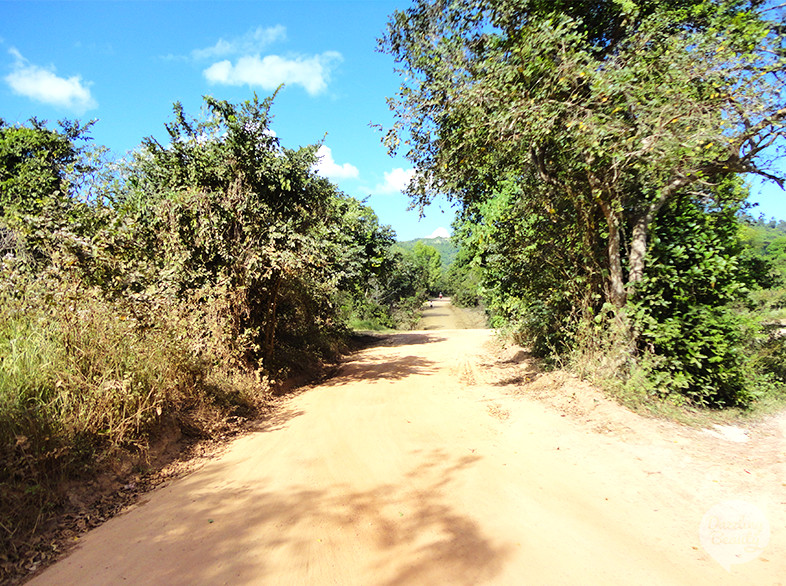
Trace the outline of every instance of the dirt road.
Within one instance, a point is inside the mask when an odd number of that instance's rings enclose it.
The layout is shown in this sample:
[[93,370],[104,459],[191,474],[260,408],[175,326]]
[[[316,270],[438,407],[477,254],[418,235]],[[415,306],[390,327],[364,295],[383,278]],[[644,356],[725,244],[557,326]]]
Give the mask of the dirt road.
[[[748,444],[734,443],[724,436],[641,418],[604,402],[580,385],[561,387],[575,409],[560,408],[558,402],[521,395],[532,375],[520,357],[489,349],[489,330],[442,330],[399,333],[352,357],[333,380],[292,397],[272,420],[262,422],[256,432],[235,440],[226,452],[189,476],[148,494],[143,502],[88,534],[70,556],[39,575],[31,584],[370,584],[778,584],[786,581],[786,534],[783,417],[748,432]],[[725,569],[703,548],[698,531],[707,510],[731,498],[746,500],[765,512],[771,534],[757,559]]]
[[481,329],[487,326],[485,316],[482,311],[456,307],[451,304],[450,298],[430,300],[423,306],[421,318],[417,325],[418,330],[472,329],[477,328]]

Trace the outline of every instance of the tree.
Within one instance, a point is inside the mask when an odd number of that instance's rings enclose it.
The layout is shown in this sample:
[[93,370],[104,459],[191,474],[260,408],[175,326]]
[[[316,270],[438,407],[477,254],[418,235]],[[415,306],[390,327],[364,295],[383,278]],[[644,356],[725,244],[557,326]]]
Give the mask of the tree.
[[389,101],[398,121],[384,139],[392,151],[404,144],[417,172],[408,193],[421,206],[441,192],[467,205],[486,199],[502,178],[515,177],[528,186],[521,196],[551,215],[566,201],[573,207],[574,227],[590,254],[601,240],[604,252],[595,262],[604,275],[603,296],[620,309],[643,276],[652,226],[664,206],[694,185],[706,196],[708,187],[735,173],[756,173],[783,185],[784,174],[774,166],[771,154],[780,152],[786,128],[783,26],[756,1],[691,0],[664,2],[611,1],[558,2],[506,0],[417,0],[412,8],[394,14],[379,45],[394,56],[405,78],[397,97]]
[[62,120],[58,122],[59,130],[50,129],[45,122],[32,117],[25,125],[8,125],[0,118],[0,251],[12,253],[22,264],[35,271],[50,264],[54,248],[79,247],[93,227],[97,217],[78,197],[82,178],[94,172],[95,168],[88,153],[89,130],[94,121],[83,124],[76,121]]
[[410,254],[412,259],[420,269],[423,290],[427,293],[435,293],[442,273],[441,268],[441,255],[434,247],[419,241],[415,244]]
[[587,307],[598,306],[601,288],[601,272],[592,265],[594,256],[587,253],[588,245],[574,226],[577,220],[574,207],[565,198],[556,203],[558,209],[544,210],[532,204],[532,199],[523,197],[526,187],[517,179],[501,180],[489,198],[468,207],[457,223],[456,232],[462,244],[460,256],[472,260],[466,262],[480,269],[480,287],[486,307],[490,310],[494,327],[512,328],[520,343],[525,343],[539,356],[561,352],[570,347],[573,330]]
[[59,122],[60,131],[48,129],[45,122],[32,117],[26,125],[9,125],[0,118],[0,217],[5,216],[12,211],[23,214],[39,213],[47,202],[54,198],[67,199],[71,189],[68,179],[69,172],[83,173],[89,170],[80,157],[85,147],[77,145],[77,141],[89,141],[88,131],[93,122],[85,124],[64,120]]
[[[196,299],[198,305],[218,310],[224,322],[219,336],[226,344],[228,361],[240,369],[264,367],[272,372],[309,362],[332,349],[347,332],[347,321],[353,302],[366,296],[377,281],[384,280],[391,263],[387,253],[395,237],[366,205],[340,192],[336,186],[314,172],[318,144],[295,149],[284,148],[269,127],[274,96],[261,100],[255,97],[238,105],[206,97],[207,115],[200,119],[187,117],[180,104],[174,104],[174,118],[167,126],[168,144],[147,138],[120,185],[126,190],[115,197],[120,217],[134,227],[124,241],[131,256],[116,266],[135,270],[121,270],[111,277],[130,286],[134,293],[156,291],[159,296]],[[115,231],[100,241],[117,243],[120,239]],[[86,273],[102,274],[94,268]]]

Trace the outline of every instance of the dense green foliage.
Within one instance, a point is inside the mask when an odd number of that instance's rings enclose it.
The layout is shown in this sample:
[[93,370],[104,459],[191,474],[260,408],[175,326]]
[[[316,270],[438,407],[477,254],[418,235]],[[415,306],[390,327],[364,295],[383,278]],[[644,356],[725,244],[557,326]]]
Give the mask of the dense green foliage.
[[10,126],[0,119],[0,216],[7,216],[12,211],[18,214],[36,214],[54,199],[67,199],[70,188],[67,175],[76,172],[87,172],[87,168],[82,162],[81,154],[84,148],[76,143],[86,138],[90,123],[83,126],[75,122],[61,121],[59,131],[47,129],[45,123],[33,117],[28,126]]
[[432,238],[420,238],[407,241],[398,241],[395,246],[405,250],[411,250],[419,243],[432,247],[439,253],[441,262],[441,268],[445,270],[452,265],[458,254],[458,248],[451,238],[445,237],[436,237]]
[[732,303],[745,298],[750,288],[758,286],[744,255],[734,205],[708,205],[690,200],[686,202],[673,201],[657,222],[652,233],[652,245],[647,269],[630,303],[639,335],[639,344],[652,354],[651,374],[658,382],[657,387],[660,394],[679,393],[697,404],[735,405],[749,403],[749,395],[758,376],[744,354],[743,323],[740,316],[732,308]]
[[466,297],[461,292],[466,288],[459,273],[463,274],[465,270],[457,258],[459,251],[458,247],[451,238],[441,237],[421,238],[408,241],[397,242],[394,248],[401,250],[404,257],[408,256],[423,268],[421,272],[427,278],[422,285],[423,294],[421,298],[434,297],[441,293],[445,295],[450,295],[452,304],[463,306],[474,306],[478,305],[478,299],[472,296]]
[[757,220],[747,216],[743,230],[742,238],[752,250],[756,258],[767,259],[776,273],[779,284],[786,284],[786,221],[765,220],[761,218]]
[[759,2],[702,0],[553,2],[506,0],[416,0],[410,9],[394,13],[380,47],[394,56],[404,76],[400,92],[389,102],[398,120],[384,139],[391,150],[403,148],[417,170],[408,193],[422,206],[441,192],[461,203],[464,211],[456,229],[465,251],[460,262],[464,275],[478,275],[479,291],[496,320],[544,355],[565,355],[580,350],[591,330],[593,336],[614,335],[620,344],[617,374],[623,378],[645,364],[655,395],[681,395],[696,405],[743,405],[751,402],[752,389],[767,382],[752,375],[751,363],[744,354],[756,329],[738,322],[733,304],[764,283],[767,269],[742,250],[735,215],[747,195],[734,179],[738,173],[753,173],[783,183],[782,169],[775,163],[785,132],[783,31],[779,18],[784,8],[765,10]]
[[750,251],[751,264],[758,269],[757,273],[770,281],[768,286],[753,291],[744,309],[759,318],[763,326],[764,332],[753,340],[751,344],[761,370],[771,373],[779,382],[786,383],[786,338],[783,334],[786,323],[786,255],[783,250],[786,243],[786,222],[773,220],[767,221],[762,218],[755,220],[748,216],[745,220],[742,233],[743,240]]

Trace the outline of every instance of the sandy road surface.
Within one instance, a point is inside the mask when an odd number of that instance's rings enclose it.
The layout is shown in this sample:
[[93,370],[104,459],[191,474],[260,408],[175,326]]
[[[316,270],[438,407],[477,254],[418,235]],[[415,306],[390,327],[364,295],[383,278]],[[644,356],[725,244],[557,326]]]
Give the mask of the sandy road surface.
[[[399,333],[352,357],[332,380],[292,397],[273,419],[261,423],[258,432],[236,439],[225,453],[188,476],[147,495],[143,502],[88,534],[72,554],[34,579],[31,584],[461,584],[777,584],[786,581],[786,529],[783,460],[777,456],[737,465],[723,454],[729,442],[704,434],[696,450],[685,438],[701,439],[692,429],[673,436],[670,426],[642,419],[645,432],[600,433],[542,401],[512,395],[512,385],[490,374],[497,365],[484,348],[492,334],[487,330],[447,330]],[[718,501],[741,496],[766,510],[771,528],[770,543],[758,559],[725,570],[702,549],[697,532],[704,513]],[[760,440],[783,451],[782,428]]]
[[417,330],[471,329],[486,327],[486,318],[480,310],[471,310],[451,305],[450,298],[430,300],[424,304],[421,318],[417,325]]

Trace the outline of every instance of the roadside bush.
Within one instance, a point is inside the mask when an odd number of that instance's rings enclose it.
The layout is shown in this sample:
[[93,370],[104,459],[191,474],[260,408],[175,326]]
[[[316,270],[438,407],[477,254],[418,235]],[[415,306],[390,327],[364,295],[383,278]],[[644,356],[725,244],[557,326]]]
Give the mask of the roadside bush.
[[391,316],[388,308],[380,304],[372,298],[363,296],[353,300],[350,299],[346,301],[345,311],[347,316],[347,322],[350,328],[354,330],[370,330],[375,331],[394,328],[395,324]]
[[[466,248],[460,248],[454,261],[448,268],[444,277],[445,289],[450,295],[452,304],[461,307],[477,307],[482,305],[483,301],[482,289],[481,285],[483,277],[480,267],[476,264]],[[458,222],[455,229],[460,230]]]
[[786,336],[783,331],[783,326],[779,324],[775,326],[769,326],[765,328],[765,335],[753,342],[752,347],[754,359],[754,363],[760,368],[762,372],[771,374],[773,378],[781,383],[786,384]]
[[408,297],[400,299],[393,304],[391,310],[391,318],[398,328],[405,329],[414,329],[420,318],[420,312],[424,299],[421,297]]
[[749,297],[749,287],[758,287],[757,276],[762,270],[754,271],[746,260],[739,236],[739,223],[736,217],[739,206],[722,200],[726,193],[722,186],[718,190],[719,204],[688,200],[675,201],[665,210],[654,229],[651,251],[644,278],[629,303],[629,311],[633,321],[639,350],[650,355],[647,368],[660,395],[681,394],[695,406],[722,407],[744,407],[751,404],[762,377],[752,369],[752,358],[747,350],[755,333],[756,324],[747,320],[735,306]]
[[[524,188],[521,182],[510,179],[498,183],[492,197],[464,211],[464,218],[454,226],[462,247],[457,258],[473,268],[480,282],[473,287],[481,293],[493,326],[504,329],[519,343],[527,346],[539,357],[555,357],[569,351],[573,347],[576,328],[585,314],[593,314],[601,302],[601,272],[591,264],[593,256],[590,252],[597,243],[583,239],[581,233],[572,227],[577,213],[568,198],[553,201],[554,208],[546,210],[521,197]],[[585,218],[584,222],[596,222],[598,218]]]
[[745,355],[745,343],[742,320],[725,307],[704,307],[698,306],[685,313],[656,323],[645,316],[639,316],[638,323],[642,328],[641,341],[645,353],[649,355],[648,368],[653,385],[661,396],[679,394],[687,398],[693,406],[714,407],[744,407],[750,404],[754,396],[751,391],[759,377],[751,367],[750,357]]
[[186,433],[206,434],[230,415],[254,416],[268,394],[265,381],[229,367],[212,346],[212,332],[224,326],[210,321],[218,317],[187,301],[149,306],[145,324],[133,316],[141,311],[139,304],[133,309],[106,300],[99,288],[87,288],[68,278],[57,279],[54,270],[33,280],[20,272],[4,272],[0,292],[0,489],[0,522],[8,531],[0,533],[0,549],[11,552],[18,539],[36,528],[61,502],[58,488],[63,480],[92,474],[106,458],[122,452],[144,453],[150,437],[166,422],[176,421]]
[[735,311],[744,316],[747,321],[753,324],[746,339],[746,353],[750,356],[756,371],[769,376],[783,385],[786,392],[786,342],[786,289],[780,288],[773,289],[761,289],[753,291],[746,303],[735,306]]

